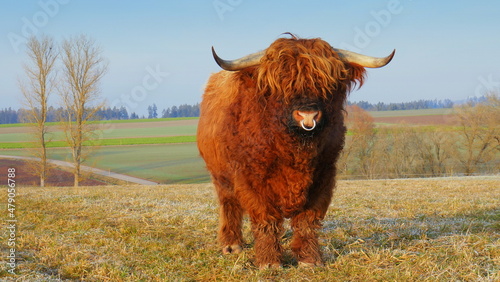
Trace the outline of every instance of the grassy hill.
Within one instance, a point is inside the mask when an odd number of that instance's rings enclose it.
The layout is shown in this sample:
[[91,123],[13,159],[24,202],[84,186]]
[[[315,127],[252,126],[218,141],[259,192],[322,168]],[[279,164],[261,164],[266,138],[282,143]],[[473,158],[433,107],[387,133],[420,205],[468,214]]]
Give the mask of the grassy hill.
[[[93,281],[256,281],[267,280],[276,281],[499,281],[500,273],[500,177],[408,180],[340,181],[320,236],[325,262],[325,268],[299,269],[289,252],[285,256],[284,269],[259,271],[253,264],[254,253],[249,223],[245,223],[244,232],[248,246],[241,255],[222,256],[216,241],[218,208],[211,184],[120,187],[112,186],[69,188],[18,188],[16,196],[18,228],[17,233],[17,278],[24,280],[79,279]],[[0,193],[0,208],[6,212],[7,193]],[[281,240],[288,251],[291,234],[289,230]],[[5,237],[0,243],[3,255],[9,251]],[[6,264],[1,264],[0,277],[8,278]]]

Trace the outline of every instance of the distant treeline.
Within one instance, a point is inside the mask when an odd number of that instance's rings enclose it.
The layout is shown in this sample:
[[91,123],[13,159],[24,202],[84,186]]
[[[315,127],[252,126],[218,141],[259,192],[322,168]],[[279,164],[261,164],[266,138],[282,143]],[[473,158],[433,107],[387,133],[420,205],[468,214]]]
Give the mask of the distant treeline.
[[463,104],[467,103],[471,105],[476,105],[476,104],[485,102],[487,99],[486,95],[479,97],[469,97],[468,99],[461,101],[453,101],[449,99],[441,100],[423,100],[423,99],[415,101],[408,102],[394,103],[389,103],[379,102],[375,104],[370,103],[366,101],[352,102],[348,102],[348,105],[352,106],[353,105],[357,106],[367,111],[383,111],[406,110],[429,109],[449,108],[453,108],[454,106]]
[[[116,107],[112,108],[108,107],[102,109],[98,111],[98,119],[107,120],[118,120],[140,118],[137,114],[133,113],[129,115],[125,107],[118,108]],[[28,112],[24,109],[12,110],[14,109],[10,108],[0,109],[0,124],[5,124],[22,123],[26,122],[26,117],[28,116]],[[47,115],[46,122],[56,122],[61,120],[65,113],[62,107],[55,108],[51,105],[47,110]]]
[[367,111],[382,111],[405,110],[427,109],[446,108],[451,108],[454,106],[454,102],[448,99],[443,100],[421,100],[409,102],[395,103],[388,103],[379,102],[375,104],[370,103],[366,101],[352,102],[347,103],[350,105],[355,105]]
[[194,105],[188,105],[186,104],[178,106],[179,107],[175,106],[168,108],[162,111],[162,118],[184,117],[199,117],[200,115],[200,104],[198,103]]
[[7,124],[18,123],[20,122],[18,116],[19,118],[19,111],[21,110],[13,110],[13,109],[9,107],[10,108],[1,109],[0,112],[0,124]]
[[[159,114],[156,104],[148,106],[148,116],[139,116],[136,112],[129,113],[125,107],[106,107],[98,111],[97,115],[99,120],[116,120],[139,119],[144,119],[185,117],[199,117],[200,114],[199,103],[194,105],[189,105],[185,104],[183,105],[170,107],[161,111],[161,114]],[[15,110],[9,107],[9,108],[0,109],[0,124],[24,123],[28,112],[24,109]],[[64,112],[62,107],[56,108],[49,106],[47,114],[47,122],[55,122],[59,121],[61,116],[63,116]]]
[[[179,106],[174,106],[164,109],[160,112],[155,104],[147,106],[148,116],[140,116],[134,112],[129,113],[125,107],[106,107],[100,110],[98,115],[100,120],[114,120],[166,118],[185,117],[199,117],[200,113],[200,103],[193,105],[184,104]],[[409,102],[395,103],[387,103],[381,102],[374,104],[365,101],[353,102],[348,102],[348,105],[355,105],[367,111],[381,111],[404,110],[426,109],[445,108],[451,108],[458,104],[462,104],[466,102],[474,104],[480,103],[485,101],[486,97],[472,97],[465,101],[454,102],[448,99],[442,100],[421,100]],[[23,123],[26,112],[24,109],[15,110],[10,108],[0,109],[0,124]],[[62,107],[56,108],[51,106],[48,110],[47,122],[57,122],[63,110]]]

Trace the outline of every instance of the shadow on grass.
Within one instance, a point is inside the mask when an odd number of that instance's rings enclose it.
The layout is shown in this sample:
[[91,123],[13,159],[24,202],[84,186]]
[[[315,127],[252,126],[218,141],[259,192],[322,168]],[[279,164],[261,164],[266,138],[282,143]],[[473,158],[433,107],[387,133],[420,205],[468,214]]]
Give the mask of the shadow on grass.
[[356,219],[345,216],[330,220],[325,220],[322,232],[328,246],[340,252],[348,250],[357,245],[369,246],[373,248],[404,248],[416,241],[423,240],[434,240],[455,235],[464,236],[480,235],[481,236],[500,237],[500,208],[493,208],[491,209],[480,209],[465,213],[458,213],[451,216],[422,214],[411,218],[374,218]]

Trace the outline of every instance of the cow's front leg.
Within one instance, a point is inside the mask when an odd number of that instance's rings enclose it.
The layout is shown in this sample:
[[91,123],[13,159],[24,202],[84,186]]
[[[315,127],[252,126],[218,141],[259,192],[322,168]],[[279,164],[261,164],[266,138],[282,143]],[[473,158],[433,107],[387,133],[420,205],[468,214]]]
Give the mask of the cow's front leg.
[[222,250],[223,254],[237,254],[242,252],[243,248],[242,223],[244,211],[233,191],[233,187],[226,181],[219,181],[219,178],[214,176],[214,181],[219,199],[220,209],[220,217],[218,239],[222,246]]
[[269,198],[270,189],[266,186],[259,185],[259,183],[247,183],[245,178],[236,178],[235,184],[238,198],[241,204],[248,213],[251,223],[255,242],[254,246],[255,254],[255,264],[261,269],[271,267],[280,267],[282,264],[282,248],[280,241],[283,231],[283,217],[280,210],[276,206]]
[[243,242],[242,229],[243,209],[235,198],[227,197],[220,200],[220,218],[219,235],[218,233],[219,240],[222,246],[222,250],[223,254],[237,254],[242,252]]
[[[310,187],[308,198],[308,202],[302,211],[295,214],[291,220],[291,226],[293,230],[293,236],[291,244],[291,249],[299,263],[299,266],[323,266],[322,258],[318,237],[318,232],[322,225],[321,223],[325,216],[331,201],[335,184],[334,174],[335,170],[333,163],[324,166],[316,172],[316,181],[317,185]],[[333,155],[332,160],[337,159]]]
[[283,250],[280,242],[283,232],[283,219],[272,219],[268,218],[264,220],[251,217],[252,223],[252,229],[255,241],[254,249],[256,254],[256,264],[260,269],[281,267],[282,263],[282,254]]
[[291,249],[299,263],[299,266],[322,266],[323,264],[318,239],[318,231],[321,226],[321,218],[319,218],[318,214],[310,210],[306,210],[292,217],[291,224],[293,231],[293,236],[291,244]]

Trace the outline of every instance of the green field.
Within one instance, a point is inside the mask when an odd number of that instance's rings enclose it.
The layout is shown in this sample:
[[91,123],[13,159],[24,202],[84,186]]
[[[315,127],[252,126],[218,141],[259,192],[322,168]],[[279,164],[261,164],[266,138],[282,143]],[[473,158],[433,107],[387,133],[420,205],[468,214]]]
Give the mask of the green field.
[[[195,135],[197,127],[196,125],[186,125],[184,126],[158,127],[140,128],[124,128],[116,129],[111,126],[105,126],[103,131],[98,132],[100,139],[130,138],[142,138],[164,136],[182,136]],[[30,139],[31,137],[29,133],[3,133],[0,137],[0,143],[15,142],[22,142]],[[47,136],[49,140],[57,141],[61,141],[65,139],[63,132],[59,131],[49,132]]]
[[[150,122],[168,121],[189,120],[198,119],[198,117],[180,117],[178,118],[168,118],[146,119],[140,119],[118,120],[106,120],[94,122],[97,124],[118,124],[129,123]],[[0,124],[0,128],[15,127],[29,127],[30,125],[31,124],[23,123],[17,123],[13,124]],[[47,122],[46,125],[49,126],[56,126],[60,123],[56,122]]]
[[172,136],[191,135],[195,135],[196,133],[197,126],[193,125],[186,125],[184,126],[161,127],[145,128],[116,129],[109,129],[103,130],[100,138],[104,139],[117,138],[144,137],[153,136]]
[[[205,164],[200,157],[195,143],[186,143],[184,144],[154,145],[120,146],[104,147],[89,160],[89,164],[95,163],[95,167],[110,170],[117,173],[129,175],[161,183],[165,184],[172,183],[193,183],[208,182],[210,178],[205,168]],[[63,157],[64,153],[59,156]]]
[[[196,136],[192,135],[187,136],[176,136],[160,137],[138,138],[127,138],[105,139],[101,139],[90,142],[85,142],[83,146],[110,146],[133,145],[158,144],[181,143],[187,143],[196,142]],[[0,144],[0,149],[13,149],[32,148],[34,144],[27,142],[5,142]],[[64,141],[52,141],[47,144],[47,148],[52,148],[67,147],[67,143]]]
[[[210,181],[203,161],[200,157],[196,145],[196,125],[191,123],[178,125],[180,121],[194,120],[198,118],[190,118],[186,119],[171,119],[137,120],[105,122],[99,134],[99,139],[95,142],[98,146],[95,152],[83,164],[105,170],[109,170],[116,173],[125,174],[165,184],[170,183],[197,183]],[[33,145],[25,141],[30,139],[29,133],[1,133],[0,138],[0,155],[29,156],[29,151],[24,149]],[[49,158],[58,160],[71,161],[70,153],[64,141],[63,132],[55,131],[48,136],[54,141],[48,143],[48,149]],[[2,126],[1,130],[7,131],[9,126]],[[127,124],[124,126],[116,126],[121,124]],[[12,127],[19,127],[17,124]]]
[[198,117],[178,117],[176,118],[166,118],[146,119],[138,119],[118,120],[109,120],[99,121],[96,123],[104,124],[108,124],[131,123],[148,122],[171,121],[190,120],[195,120],[200,118]]
[[[210,178],[196,147],[196,143],[178,143],[172,144],[135,145],[129,146],[107,146],[101,147],[84,163],[86,165],[113,172],[133,176],[164,184],[173,183],[195,183],[208,182]],[[49,158],[64,161],[70,161],[71,157],[67,148],[52,148],[48,150]],[[28,151],[21,149],[14,150],[0,150],[0,154],[18,156],[30,156]]]

